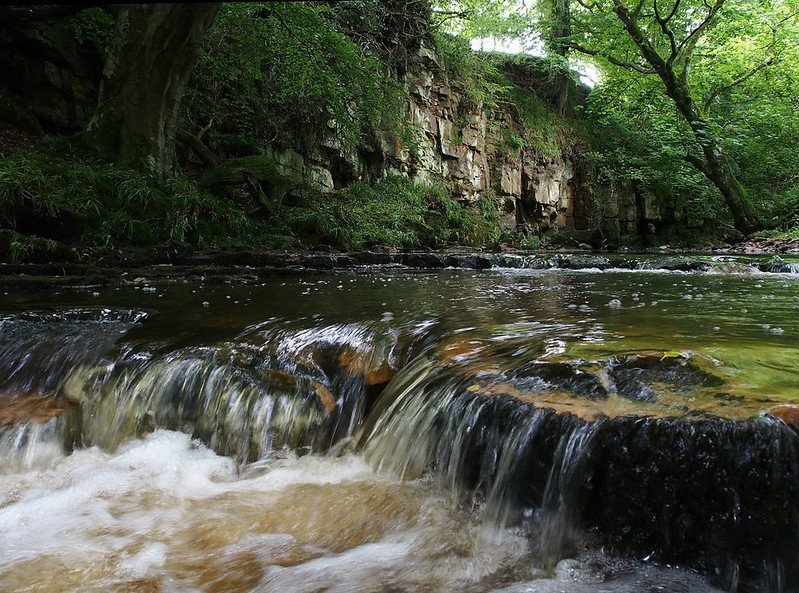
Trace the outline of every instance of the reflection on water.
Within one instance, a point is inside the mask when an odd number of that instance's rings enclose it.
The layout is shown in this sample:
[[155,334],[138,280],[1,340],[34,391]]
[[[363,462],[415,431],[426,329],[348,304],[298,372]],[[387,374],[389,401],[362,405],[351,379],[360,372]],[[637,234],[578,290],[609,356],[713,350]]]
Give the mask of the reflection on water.
[[[785,467],[739,455],[735,471],[774,467],[758,479],[769,489],[791,476],[793,436],[763,412],[779,403],[799,403],[799,281],[796,277],[648,272],[527,271],[419,272],[375,271],[272,280],[258,284],[133,286],[6,295],[0,320],[0,591],[534,591],[712,591],[702,578],[684,570],[604,555],[580,528],[587,497],[603,484],[591,464],[619,453],[609,449],[627,417],[690,419],[732,439],[712,419],[756,419],[743,430],[769,442]],[[728,588],[779,591],[789,571],[779,558],[758,568],[719,544],[726,566],[716,580]]]

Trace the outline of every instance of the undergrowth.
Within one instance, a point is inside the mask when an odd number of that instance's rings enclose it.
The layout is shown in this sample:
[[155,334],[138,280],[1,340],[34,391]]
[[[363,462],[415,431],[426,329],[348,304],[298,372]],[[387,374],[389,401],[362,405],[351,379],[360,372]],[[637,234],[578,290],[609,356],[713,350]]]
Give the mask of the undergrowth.
[[187,243],[205,248],[215,247],[227,242],[247,243],[257,236],[257,226],[242,208],[229,199],[212,194],[185,177],[179,176],[161,184],[144,174],[83,157],[69,150],[65,142],[56,142],[0,160],[0,225],[16,232],[58,239],[63,242],[96,247],[147,246],[174,243]]
[[177,176],[160,185],[147,175],[88,158],[73,151],[65,141],[51,140],[31,149],[0,160],[0,229],[5,229],[0,246],[0,257],[12,261],[28,261],[62,253],[68,244],[79,252],[120,248],[183,245],[204,249],[251,247],[255,248],[320,247],[343,249],[377,246],[398,247],[439,247],[451,244],[483,246],[495,244],[499,240],[498,212],[492,199],[481,200],[474,206],[463,206],[438,187],[415,183],[404,176],[389,177],[373,185],[358,182],[339,192],[322,195],[309,193],[282,206],[268,219],[254,214],[248,200],[231,192],[212,193],[185,176]]
[[376,246],[409,247],[441,247],[449,244],[487,246],[496,244],[500,236],[498,224],[499,214],[494,202],[487,198],[479,201],[474,205],[465,206],[454,200],[440,187],[418,183],[402,176],[390,176],[373,185],[356,182],[342,191],[322,198],[312,198],[299,206],[283,208],[278,214],[276,228],[285,230],[303,244],[315,243],[354,249]]

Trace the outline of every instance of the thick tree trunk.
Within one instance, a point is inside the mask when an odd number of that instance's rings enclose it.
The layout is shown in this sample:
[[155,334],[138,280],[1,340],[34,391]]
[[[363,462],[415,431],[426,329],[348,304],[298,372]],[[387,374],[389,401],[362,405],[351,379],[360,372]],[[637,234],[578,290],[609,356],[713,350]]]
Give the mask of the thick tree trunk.
[[100,90],[97,109],[85,133],[86,138],[104,157],[124,165],[149,171],[161,180],[171,174],[180,104],[204,36],[218,9],[220,4],[136,4],[122,7],[117,17],[116,37],[107,57]]

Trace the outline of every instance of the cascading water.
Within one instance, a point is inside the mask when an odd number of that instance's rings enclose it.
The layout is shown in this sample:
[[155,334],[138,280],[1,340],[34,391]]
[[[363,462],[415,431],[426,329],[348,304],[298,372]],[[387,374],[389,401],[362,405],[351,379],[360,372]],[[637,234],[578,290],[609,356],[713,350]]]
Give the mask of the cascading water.
[[[767,298],[755,300],[748,280],[662,274],[527,272],[500,274],[377,274],[275,282],[267,286],[137,294],[125,289],[97,297],[76,293],[47,308],[19,305],[3,314],[0,328],[0,591],[312,591],[573,591],[712,590],[700,577],[656,562],[692,566],[728,591],[789,591],[799,580],[790,560],[799,552],[799,440],[791,415],[796,373],[795,287],[782,277],[769,281]],[[600,551],[601,545],[634,558],[622,559]],[[655,310],[662,326],[646,325]],[[679,320],[688,302],[694,315]]]

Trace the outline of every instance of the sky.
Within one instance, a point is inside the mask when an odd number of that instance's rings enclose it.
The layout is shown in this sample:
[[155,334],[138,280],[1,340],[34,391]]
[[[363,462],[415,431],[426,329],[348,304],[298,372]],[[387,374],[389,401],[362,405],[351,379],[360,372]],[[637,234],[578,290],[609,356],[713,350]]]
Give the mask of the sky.
[[[544,56],[543,45],[538,41],[531,43],[517,39],[510,39],[504,40],[491,37],[476,37],[471,40],[471,45],[472,49],[480,51],[493,51],[511,54],[517,54],[524,53],[535,56]],[[599,82],[600,73],[598,69],[591,63],[572,57],[570,61],[571,68],[578,72],[580,75],[581,82],[592,88]]]

